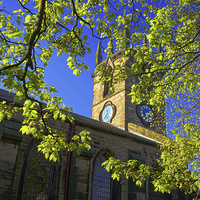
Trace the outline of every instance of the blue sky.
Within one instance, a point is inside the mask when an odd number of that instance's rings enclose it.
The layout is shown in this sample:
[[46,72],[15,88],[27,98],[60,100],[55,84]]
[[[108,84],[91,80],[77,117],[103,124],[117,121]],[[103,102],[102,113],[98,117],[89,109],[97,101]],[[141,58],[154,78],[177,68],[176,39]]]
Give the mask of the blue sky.
[[64,98],[63,102],[64,102],[66,106],[69,106],[73,108],[73,112],[91,118],[92,114],[92,109],[93,87],[93,78],[91,78],[91,73],[93,73],[95,68],[95,59],[94,61],[97,46],[99,41],[91,37],[89,38],[90,48],[92,49],[92,53],[86,55],[82,60],[89,66],[89,70],[84,72],[78,76],[73,75],[73,71],[68,68],[66,59],[68,58],[66,54],[58,58],[54,55],[49,62],[45,70],[45,81],[49,84],[53,85],[58,91],[57,95]]
[[[98,43],[98,39],[91,37],[91,31],[88,31],[89,41],[90,45],[88,46],[92,49],[92,53],[86,55],[81,61],[85,62],[89,66],[89,70],[84,72],[78,76],[73,75],[73,71],[67,67],[67,54],[63,54],[63,55],[57,58],[56,52],[48,63],[48,65],[45,70],[45,79],[46,83],[52,85],[56,88],[58,93],[54,95],[65,98],[63,100],[66,106],[73,108],[73,112],[87,117],[91,118],[92,114],[92,109],[93,87],[93,78],[91,78],[91,73],[93,73],[95,68],[95,60],[94,60],[97,47]],[[11,10],[17,9],[21,8],[16,0],[3,0],[3,6],[6,6],[6,9]]]
[[[64,54],[58,58],[55,52],[51,59],[48,63],[48,65],[45,70],[45,79],[46,83],[52,85],[57,89],[58,93],[54,95],[64,97],[63,101],[67,107],[72,107],[74,113],[75,113],[91,118],[92,114],[92,109],[93,87],[93,78],[91,78],[91,73],[93,73],[95,69],[95,60],[94,60],[97,47],[98,43],[98,39],[92,37],[90,29],[87,31],[89,38],[89,46],[92,50],[92,53],[84,55],[86,56],[80,60],[89,66],[89,70],[84,72],[78,76],[73,76],[73,71],[68,68],[67,63],[67,54]],[[5,5],[8,10],[18,9],[21,8],[16,0],[4,0],[3,5]],[[106,54],[103,55],[103,61],[106,57]],[[104,47],[106,48],[106,42],[103,43]]]

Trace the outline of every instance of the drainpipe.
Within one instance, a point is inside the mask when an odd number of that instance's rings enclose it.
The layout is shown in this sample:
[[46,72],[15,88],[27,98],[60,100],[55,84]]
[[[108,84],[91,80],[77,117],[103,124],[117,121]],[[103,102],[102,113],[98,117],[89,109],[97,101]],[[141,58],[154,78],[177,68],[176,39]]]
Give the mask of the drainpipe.
[[[71,156],[72,152],[70,151],[68,152],[67,167],[66,178],[66,182],[65,186],[66,184],[65,191],[65,196],[64,200],[67,200],[68,195],[69,183],[70,168],[71,160]],[[70,126],[70,142],[72,142],[73,132],[74,134],[75,125],[73,122]]]

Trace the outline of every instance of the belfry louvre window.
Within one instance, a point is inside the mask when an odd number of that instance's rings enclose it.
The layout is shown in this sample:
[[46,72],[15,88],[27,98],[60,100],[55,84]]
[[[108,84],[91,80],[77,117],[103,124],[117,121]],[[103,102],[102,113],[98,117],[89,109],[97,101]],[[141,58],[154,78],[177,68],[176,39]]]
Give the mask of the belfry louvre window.
[[111,75],[111,79],[108,81],[104,81],[104,97],[108,95],[110,92],[110,88],[112,87],[113,77],[113,72],[111,71],[113,71],[111,66],[108,67],[108,73],[110,77]]
[[104,84],[104,97],[109,93],[111,86],[111,81],[105,81]]
[[95,200],[110,200],[111,198],[111,188],[110,173],[106,171],[102,165],[103,162],[106,161],[106,158],[102,155],[98,157],[95,162],[93,174],[93,182],[92,199]]

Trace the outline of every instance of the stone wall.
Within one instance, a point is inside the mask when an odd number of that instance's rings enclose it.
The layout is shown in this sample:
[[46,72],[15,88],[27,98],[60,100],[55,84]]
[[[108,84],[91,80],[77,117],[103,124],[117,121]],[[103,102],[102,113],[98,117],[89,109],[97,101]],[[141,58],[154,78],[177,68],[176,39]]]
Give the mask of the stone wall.
[[[92,200],[93,182],[93,176],[95,161],[101,154],[108,158],[112,156],[126,162],[129,159],[136,159],[151,166],[158,157],[158,152],[156,140],[143,137],[141,133],[135,134],[132,132],[128,132],[118,128],[110,124],[86,118],[85,117],[73,114],[76,126],[74,134],[78,134],[83,130],[88,130],[92,139],[91,144],[91,148],[89,151],[85,150],[78,156],[75,151],[72,154],[70,173],[70,179],[68,200]],[[27,157],[29,156],[29,151],[33,145],[37,144],[31,136],[23,136],[19,135],[20,140],[11,140],[2,136],[0,141],[1,155],[0,164],[1,162],[0,175],[1,180],[0,189],[1,194],[0,196],[2,200],[16,200],[20,197],[22,189]],[[152,192],[150,187],[148,187],[148,180],[140,189],[129,180],[122,176],[120,183],[117,187],[120,195],[119,199],[124,200],[132,199],[133,195],[138,200],[149,200],[149,196]],[[58,200],[64,199],[65,191],[68,152],[65,150],[60,153],[60,161],[56,164],[51,164],[57,166],[55,171],[56,175],[52,180],[49,184],[58,183],[56,188]],[[65,132],[67,136],[69,136],[70,128],[70,124],[67,122],[63,124],[59,121],[55,121],[51,120],[51,125]]]
[[8,200],[11,198],[11,194],[13,186],[13,182],[16,168],[16,162],[18,154],[19,146],[22,139],[22,135],[18,131],[21,125],[18,122],[14,121],[3,120],[0,124],[0,199],[4,200]]
[[[71,113],[75,120],[75,130],[74,134],[78,134],[84,130],[89,130],[91,139],[91,148],[89,151],[85,150],[81,152],[81,155],[77,155],[75,151],[72,152],[70,171],[70,176],[68,200],[92,200],[93,184],[93,175],[95,163],[99,156],[103,155],[107,159],[112,156],[126,162],[129,159],[135,159],[148,165],[152,166],[158,157],[158,150],[157,146],[158,142],[150,137],[153,133],[149,133],[147,129],[141,129],[141,127],[131,126],[130,130],[126,131],[111,124],[91,119]],[[32,136],[22,136],[19,132],[21,125],[22,117],[20,113],[10,121],[6,120],[2,121],[0,129],[0,200],[20,200],[23,195],[26,176],[35,174],[34,175],[39,177],[41,181],[46,180],[51,191],[46,191],[51,198],[47,200],[63,200],[66,192],[66,184],[67,162],[69,153],[64,149],[60,154],[60,159],[58,163],[47,163],[47,161],[42,162],[47,168],[46,172],[49,179],[44,177],[45,171],[44,169],[35,172],[40,167],[31,168],[28,170],[27,164],[31,158],[38,159],[44,159],[36,152],[34,156],[34,152],[31,150],[36,150],[38,142]],[[151,190],[152,190],[148,185],[148,179],[141,188],[137,188],[131,181],[122,176],[122,177],[119,183],[110,181],[113,188],[111,194],[112,200],[128,200],[133,197],[139,200],[150,200]],[[125,90],[118,92],[119,96],[115,95],[109,97],[117,106],[118,108],[116,116],[115,123],[122,123],[125,127],[123,119],[120,119],[120,116],[126,115],[124,105],[125,107]],[[67,121],[62,123],[58,120],[51,120],[49,124],[67,135],[67,141],[69,141],[70,129],[71,124]],[[119,191],[117,199],[113,194],[117,191]],[[104,102],[98,104],[100,109]],[[37,183],[33,183],[33,187],[35,187]],[[32,152],[32,157],[30,157],[30,152]],[[41,176],[40,172],[44,172]],[[32,168],[34,173],[31,173]],[[124,109],[119,110],[120,107]],[[177,198],[171,198],[175,200]]]
[[[158,151],[157,147],[155,142],[146,143],[145,144],[141,137],[141,141],[137,141],[133,135],[129,134],[129,138],[125,133],[127,132],[121,130],[118,135],[114,133],[116,128],[114,127],[112,132],[104,130],[100,130],[90,127],[85,126],[83,125],[81,126],[77,125],[74,133],[78,133],[85,129],[89,131],[92,138],[91,145],[91,150],[82,152],[81,156],[77,156],[76,160],[74,161],[74,165],[73,170],[76,175],[76,186],[73,186],[74,195],[72,199],[87,199],[92,200],[92,187],[93,177],[94,163],[97,156],[107,153],[108,154],[123,161],[127,161],[129,158],[129,152],[138,152],[138,153],[146,164],[151,165],[155,163],[156,155]],[[128,180],[125,178],[123,176],[120,182],[121,184],[121,200],[128,200]],[[140,196],[143,194],[135,193]],[[145,194],[142,195],[145,197]],[[134,158],[137,159],[137,157]]]

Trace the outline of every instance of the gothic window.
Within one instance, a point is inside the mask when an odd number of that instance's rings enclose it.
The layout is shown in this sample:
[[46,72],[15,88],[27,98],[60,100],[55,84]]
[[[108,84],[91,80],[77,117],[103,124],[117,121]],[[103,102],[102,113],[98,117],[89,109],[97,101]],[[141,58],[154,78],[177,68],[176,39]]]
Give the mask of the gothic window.
[[94,166],[93,179],[93,188],[92,199],[95,200],[109,200],[111,195],[110,193],[111,187],[110,177],[110,173],[106,171],[102,165],[103,162],[106,161],[106,158],[102,155],[97,158],[97,159]]
[[104,97],[108,95],[109,93],[110,95],[110,88],[112,87],[113,77],[112,68],[110,65],[107,70],[108,70],[108,76],[111,76],[111,79],[108,81],[104,81]]
[[107,82],[109,81],[105,81],[104,84],[104,97],[108,95],[106,94],[109,94],[110,89],[111,85],[111,81]]
[[19,189],[19,198],[17,199],[30,200],[50,200],[57,199],[58,197],[59,176],[60,172],[60,166],[45,159],[44,155],[42,153],[38,152],[37,145],[38,144],[34,144],[30,149],[25,160],[24,164],[24,168],[22,174],[21,181]]
[[[146,182],[143,183],[142,186],[137,186],[130,177],[128,180],[128,200],[136,200],[137,198],[137,194],[139,193],[145,195],[146,191]],[[128,156],[129,160],[137,160],[137,165],[140,166],[138,165],[143,164],[145,163],[143,158],[140,152],[129,150],[129,154]]]
[[93,176],[92,200],[120,200],[121,198],[121,186],[120,182],[115,179],[114,181],[112,180],[110,176],[110,172],[107,172],[103,166],[102,168],[102,163],[106,161],[106,159],[104,155],[101,155],[96,159],[94,167]]

